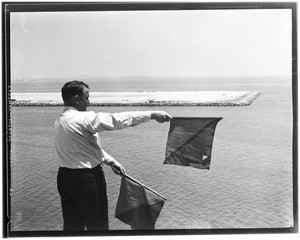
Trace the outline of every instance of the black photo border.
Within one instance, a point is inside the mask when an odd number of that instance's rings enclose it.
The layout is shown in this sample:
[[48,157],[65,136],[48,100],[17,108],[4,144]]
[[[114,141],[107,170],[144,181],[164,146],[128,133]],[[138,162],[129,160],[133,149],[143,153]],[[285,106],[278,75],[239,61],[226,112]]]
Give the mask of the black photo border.
[[[3,120],[2,125],[3,139],[3,149],[2,158],[3,174],[2,178],[3,182],[3,237],[35,237],[64,236],[114,236],[155,235],[194,235],[217,234],[245,234],[288,233],[298,233],[298,103],[298,84],[297,33],[297,2],[2,2],[2,95],[2,106]],[[10,179],[11,175],[10,170],[10,95],[11,77],[10,54],[10,17],[12,12],[49,12],[53,11],[57,12],[80,11],[124,11],[179,10],[233,10],[235,9],[291,9],[292,21],[292,82],[293,120],[293,142],[292,146],[293,162],[293,227],[285,228],[262,228],[212,229],[178,229],[145,231],[139,230],[130,231],[126,230],[93,231],[79,232],[47,231],[11,231],[9,226],[10,218]]]

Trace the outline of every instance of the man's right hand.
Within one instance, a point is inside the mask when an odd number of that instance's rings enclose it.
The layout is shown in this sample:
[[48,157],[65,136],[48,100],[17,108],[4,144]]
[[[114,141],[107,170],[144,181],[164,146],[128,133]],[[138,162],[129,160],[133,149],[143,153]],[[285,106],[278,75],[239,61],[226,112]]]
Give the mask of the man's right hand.
[[124,167],[118,162],[115,160],[110,164],[110,165],[114,173],[120,175],[124,174],[126,172]]
[[160,123],[167,122],[171,121],[169,120],[172,119],[171,115],[170,115],[167,113],[163,111],[155,111],[151,113],[151,119],[153,119]]

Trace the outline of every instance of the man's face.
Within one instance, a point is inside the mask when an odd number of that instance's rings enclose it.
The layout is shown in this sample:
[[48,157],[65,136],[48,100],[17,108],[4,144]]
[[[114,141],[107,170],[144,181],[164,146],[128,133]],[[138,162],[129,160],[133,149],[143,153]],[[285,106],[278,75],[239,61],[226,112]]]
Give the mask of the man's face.
[[84,87],[82,95],[78,96],[77,106],[76,107],[78,111],[86,111],[87,106],[90,104],[89,99],[89,89],[85,87]]

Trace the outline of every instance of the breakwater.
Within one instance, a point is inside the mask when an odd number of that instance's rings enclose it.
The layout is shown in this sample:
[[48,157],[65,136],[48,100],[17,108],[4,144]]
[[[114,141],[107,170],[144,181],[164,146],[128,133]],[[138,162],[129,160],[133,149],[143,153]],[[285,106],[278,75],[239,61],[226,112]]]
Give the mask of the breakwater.
[[[126,93],[99,93],[91,94],[90,101],[90,106],[249,106],[261,93],[257,91],[241,92],[222,92],[218,91],[218,92],[165,92],[154,92],[150,93],[148,92]],[[47,94],[43,95],[25,94],[14,94],[10,100],[11,106],[63,106],[63,103],[58,94]]]

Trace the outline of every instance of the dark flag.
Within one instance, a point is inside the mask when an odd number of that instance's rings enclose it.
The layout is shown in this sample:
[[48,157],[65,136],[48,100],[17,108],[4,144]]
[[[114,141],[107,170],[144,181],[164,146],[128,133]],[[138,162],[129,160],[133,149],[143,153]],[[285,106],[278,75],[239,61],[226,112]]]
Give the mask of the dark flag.
[[166,156],[164,164],[172,164],[176,165],[189,166],[201,169],[209,169],[211,160],[212,148],[213,141],[215,130],[217,123],[223,118],[174,118],[171,120],[166,149]]
[[125,223],[130,225],[132,229],[154,229],[156,221],[164,204],[163,197],[155,192],[151,189],[138,182],[134,179],[126,175],[122,175],[120,191],[118,200],[115,212],[115,217]]

